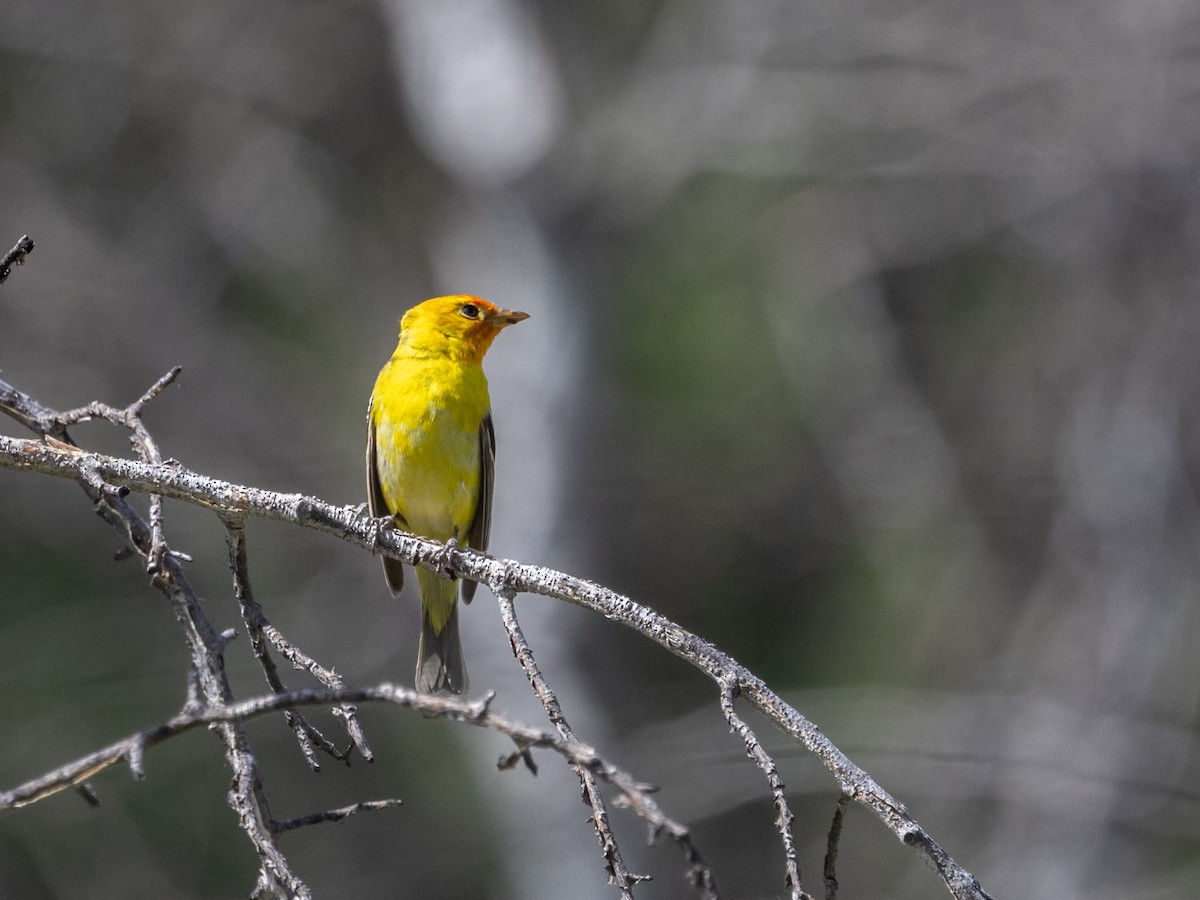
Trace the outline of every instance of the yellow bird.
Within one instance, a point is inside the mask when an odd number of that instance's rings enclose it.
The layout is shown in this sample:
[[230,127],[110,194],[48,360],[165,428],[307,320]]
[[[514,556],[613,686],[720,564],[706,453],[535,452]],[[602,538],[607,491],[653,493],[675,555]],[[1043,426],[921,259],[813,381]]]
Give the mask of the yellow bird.
[[[482,367],[483,357],[500,330],[528,318],[525,312],[499,308],[475,296],[453,295],[428,300],[409,310],[402,318],[397,348],[376,379],[368,410],[367,480],[369,509],[373,516],[392,515],[400,529],[458,546],[485,551],[489,540],[494,472],[495,442],[487,383]],[[422,612],[422,624],[415,685],[419,691],[463,693],[469,684],[460,642],[456,581],[423,568],[416,569]],[[404,569],[398,560],[383,558],[385,577],[393,595],[400,595]],[[460,591],[465,604],[473,599],[476,583],[464,580]]]

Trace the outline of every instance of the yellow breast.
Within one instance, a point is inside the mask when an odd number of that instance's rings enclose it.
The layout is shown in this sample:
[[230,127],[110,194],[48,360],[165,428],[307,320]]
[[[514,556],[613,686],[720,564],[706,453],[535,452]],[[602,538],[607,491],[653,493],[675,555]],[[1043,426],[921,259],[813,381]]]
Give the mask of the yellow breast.
[[384,499],[391,513],[400,515],[414,533],[444,541],[457,534],[463,541],[475,514],[481,476],[479,427],[489,408],[487,385],[481,366],[428,357],[414,358],[396,355],[381,370],[372,396],[370,413],[375,430],[377,470]]

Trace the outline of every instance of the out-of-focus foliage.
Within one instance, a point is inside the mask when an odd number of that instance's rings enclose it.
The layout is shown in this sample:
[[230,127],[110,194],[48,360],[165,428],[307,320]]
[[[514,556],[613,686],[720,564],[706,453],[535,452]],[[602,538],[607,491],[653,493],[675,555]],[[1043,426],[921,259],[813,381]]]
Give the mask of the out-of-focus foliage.
[[[216,477],[359,502],[366,398],[404,308],[438,292],[469,291],[534,314],[488,358],[499,444],[494,552],[602,580],[710,638],[786,692],[892,792],[998,897],[1181,897],[1200,880],[1197,719],[1200,270],[1200,12],[1184,3],[778,3],[765,0],[169,3],[12,0],[0,15],[0,243],[30,232],[38,249],[0,290],[0,364],[5,378],[55,407],[131,400],[175,363],[185,373],[146,413],[165,453]],[[538,778],[492,771],[499,741],[384,711],[363,712],[379,762],[308,775],[281,721],[252,726],[277,818],[381,796],[404,796],[404,808],[284,837],[283,848],[320,897],[609,897],[571,777],[547,759]],[[0,625],[6,786],[171,714],[184,699],[185,654],[168,611],[71,484],[0,472]],[[662,651],[578,612],[531,600],[520,605],[531,639],[579,734],[663,789],[663,807],[689,822],[732,896],[776,896],[783,873],[764,784],[725,732],[709,685]],[[0,820],[0,895],[36,898],[241,896],[253,881],[254,857],[223,801],[226,779],[216,741],[199,733],[154,750],[140,784],[112,772],[97,780],[99,811],[66,794]],[[252,522],[251,573],[267,614],[294,642],[353,682],[410,678],[416,605],[388,601],[376,562],[326,539]],[[839,876],[847,896],[934,897],[940,889],[914,857],[856,810],[847,821]],[[235,625],[220,527],[211,514],[170,504],[167,529],[220,628]],[[474,685],[498,689],[498,707],[538,719],[485,595],[463,620]],[[815,888],[835,790],[810,758],[784,751],[809,889]],[[644,897],[688,897],[674,848],[641,849],[642,827],[615,814],[630,864],[656,874]],[[243,695],[264,687],[238,640],[227,662]],[[78,440],[126,453],[124,437],[83,425]]]

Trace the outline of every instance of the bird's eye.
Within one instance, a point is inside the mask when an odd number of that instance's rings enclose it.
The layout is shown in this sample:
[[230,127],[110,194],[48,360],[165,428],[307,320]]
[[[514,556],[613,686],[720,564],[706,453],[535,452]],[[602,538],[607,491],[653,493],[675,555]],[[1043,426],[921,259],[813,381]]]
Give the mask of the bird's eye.
[[467,318],[472,319],[477,319],[479,316],[479,308],[473,304],[464,304],[460,309],[460,313]]

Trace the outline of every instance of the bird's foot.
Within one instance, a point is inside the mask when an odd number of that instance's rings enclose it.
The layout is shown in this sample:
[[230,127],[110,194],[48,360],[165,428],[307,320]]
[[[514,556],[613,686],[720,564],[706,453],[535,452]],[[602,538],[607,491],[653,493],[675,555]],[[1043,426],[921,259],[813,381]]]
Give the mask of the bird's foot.
[[391,517],[377,519],[377,524],[374,530],[373,535],[374,550],[378,551],[382,535],[388,532],[398,530],[398,523]]
[[454,556],[458,550],[457,535],[450,538],[445,544],[434,556],[438,573],[452,581],[458,579],[453,567]]

